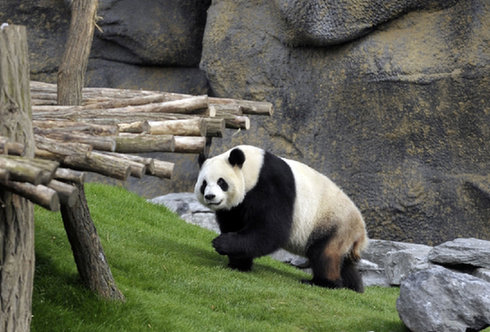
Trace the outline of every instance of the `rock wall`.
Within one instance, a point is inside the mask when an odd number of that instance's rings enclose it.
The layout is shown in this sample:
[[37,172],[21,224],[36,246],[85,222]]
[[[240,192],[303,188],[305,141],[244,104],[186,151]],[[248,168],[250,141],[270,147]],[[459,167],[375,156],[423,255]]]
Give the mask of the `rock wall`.
[[[87,76],[86,86],[95,86],[158,90],[199,94],[208,93],[208,86],[205,73],[198,68],[200,60],[202,41],[206,18],[206,10],[212,0],[161,1],[149,0],[132,1],[128,0],[99,0],[98,14],[99,18],[91,52]],[[0,3],[0,21],[27,25],[32,79],[55,83],[57,70],[63,51],[70,20],[70,1],[58,0],[5,0]]]
[[[275,0],[215,0],[157,1],[101,0],[99,11],[101,31],[96,32],[87,77],[87,85],[96,86],[154,89],[198,94],[207,92],[222,97],[268,100],[274,104],[276,114],[270,119],[253,118],[252,131],[235,133],[215,142],[212,152],[218,153],[238,143],[256,144],[278,154],[302,161],[327,174],[350,195],[363,212],[371,237],[429,244],[433,245],[457,237],[490,238],[490,147],[489,76],[490,3],[484,0],[452,1],[432,0],[361,1]],[[70,16],[69,0],[7,0],[0,2],[0,21],[27,25],[30,51],[32,79],[55,82],[58,63],[61,58]],[[148,197],[174,191],[190,191],[197,173],[194,156],[184,156],[176,160],[176,181],[143,181],[126,184],[130,189]]]

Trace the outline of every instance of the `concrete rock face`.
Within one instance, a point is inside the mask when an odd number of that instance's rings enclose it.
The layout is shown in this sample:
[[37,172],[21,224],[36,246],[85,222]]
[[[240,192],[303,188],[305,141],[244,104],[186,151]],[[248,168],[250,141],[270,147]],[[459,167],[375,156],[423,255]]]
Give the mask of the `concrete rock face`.
[[148,89],[199,94],[206,94],[208,88],[205,74],[197,68],[201,57],[202,40],[206,17],[206,10],[211,0],[162,1],[146,0],[141,1],[121,0],[101,0],[99,6],[98,14],[102,19],[97,23],[103,31],[96,31],[87,76],[88,84],[92,86],[113,86],[138,89],[143,88]]
[[400,289],[400,296],[397,301],[397,309],[402,320],[409,329],[414,332],[423,331],[478,331],[490,325],[490,283],[466,274],[454,272],[439,266],[409,275],[402,283]]
[[407,0],[387,1],[379,0],[335,1],[329,0],[325,1],[311,0],[275,0],[274,2],[285,24],[281,40],[287,44],[303,46],[307,45],[318,46],[325,46],[337,44],[352,40],[363,36],[379,25],[414,9],[432,9],[452,6],[456,1],[437,0],[433,1],[419,0]]
[[[201,67],[207,74],[212,91],[219,96],[267,100],[275,104],[276,112],[271,119],[254,119],[256,126],[248,132],[238,134],[221,146],[215,146],[216,154],[239,143],[255,144],[287,157],[303,161],[329,176],[349,194],[360,208],[366,220],[370,237],[434,245],[456,237],[490,238],[490,177],[488,173],[490,155],[489,100],[489,61],[482,47],[490,37],[490,3],[482,0],[439,2],[395,1],[390,8],[383,8],[381,1],[370,2],[375,7],[369,7],[367,1],[347,1],[337,7],[340,16],[329,17],[319,1],[216,0],[209,8],[203,44]],[[316,27],[319,18],[331,20],[334,28],[320,31]],[[356,27],[357,18],[367,13],[365,22]],[[345,31],[336,30],[335,26],[342,26],[345,19]],[[288,29],[296,29],[300,34],[289,34]],[[384,9],[374,16],[377,6]],[[313,22],[303,22],[312,16]],[[309,16],[309,10],[318,13]]]
[[[207,80],[204,73],[198,67],[201,53],[202,41],[206,18],[206,10],[211,0],[164,1],[144,0],[140,1],[120,0],[100,0],[97,14],[100,18],[97,23],[102,31],[96,29],[86,77],[86,86],[94,86],[145,89],[201,94],[208,92]],[[34,1],[24,0],[17,1],[9,0],[0,2],[0,22],[27,25],[32,79],[50,82],[56,82],[57,69],[63,53],[71,15],[69,1],[51,0]]]

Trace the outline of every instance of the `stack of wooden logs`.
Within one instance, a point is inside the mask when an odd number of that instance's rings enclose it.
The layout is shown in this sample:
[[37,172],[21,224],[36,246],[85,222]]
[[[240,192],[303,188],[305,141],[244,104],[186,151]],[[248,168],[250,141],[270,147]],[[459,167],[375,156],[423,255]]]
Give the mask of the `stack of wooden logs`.
[[130,176],[141,177],[147,175],[171,179],[174,163],[136,155],[145,152],[207,153],[213,137],[222,137],[226,128],[247,130],[250,126],[248,115],[272,115],[271,103],[241,100],[150,91],[103,88],[84,88],[83,93],[83,104],[79,106],[60,106],[56,104],[57,85],[31,81],[32,122],[36,146],[34,159],[23,158],[23,146],[0,136],[0,185],[50,210],[59,210],[60,201],[70,206],[77,195],[76,188],[67,183],[83,183],[85,170],[123,180]]

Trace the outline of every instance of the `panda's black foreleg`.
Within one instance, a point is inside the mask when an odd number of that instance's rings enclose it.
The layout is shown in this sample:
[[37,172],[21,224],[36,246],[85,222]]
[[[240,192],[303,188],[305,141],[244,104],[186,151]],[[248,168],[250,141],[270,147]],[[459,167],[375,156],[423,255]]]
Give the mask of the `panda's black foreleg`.
[[223,233],[212,241],[213,246],[218,253],[222,255],[227,255],[236,258],[254,258],[263,256],[272,253],[280,247],[280,242],[272,240],[270,234],[263,232],[231,232],[227,233]]
[[238,270],[244,272],[251,271],[253,263],[253,258],[246,258],[240,257],[228,256],[229,260],[229,264],[228,265],[230,268]]

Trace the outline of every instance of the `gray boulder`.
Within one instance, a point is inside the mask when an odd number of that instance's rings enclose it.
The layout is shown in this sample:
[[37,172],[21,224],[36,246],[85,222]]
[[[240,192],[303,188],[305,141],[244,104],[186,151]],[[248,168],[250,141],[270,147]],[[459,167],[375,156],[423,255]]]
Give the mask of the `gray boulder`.
[[396,305],[400,318],[409,329],[414,332],[439,331],[478,331],[490,325],[490,283],[466,274],[454,272],[439,266],[435,266],[428,269],[411,274],[401,282],[400,294]]
[[199,203],[196,198],[194,193],[173,193],[153,198],[148,200],[149,202],[166,206],[170,210],[178,215],[187,222],[213,231],[219,234],[219,228],[216,222],[215,214],[213,211]]
[[395,251],[392,251],[388,253],[385,259],[385,271],[387,279],[390,285],[400,285],[401,280],[411,273],[429,268],[431,264],[428,261],[428,253],[432,248],[427,246],[423,248],[414,248]]
[[459,238],[454,240],[443,243],[433,248],[429,254],[429,260],[435,263],[447,266],[469,265],[475,267],[482,267],[490,270],[490,241],[472,238]]
[[362,258],[358,264],[358,269],[362,277],[364,287],[370,286],[374,286],[389,287],[390,284],[386,276],[385,269],[377,264],[372,262]]
[[423,252],[428,251],[431,247],[425,245],[412,243],[408,243],[395,241],[375,239],[370,239],[368,245],[366,249],[362,254],[362,258],[377,264],[384,269],[387,256],[389,253],[404,250],[409,250],[415,252]]
[[368,248],[362,253],[363,261],[370,263],[368,264],[360,264],[360,269],[365,280],[365,285],[375,285],[382,286],[399,285],[402,278],[414,271],[427,268],[429,265],[427,261],[427,255],[432,247],[424,245],[385,240],[371,239],[370,238]]

